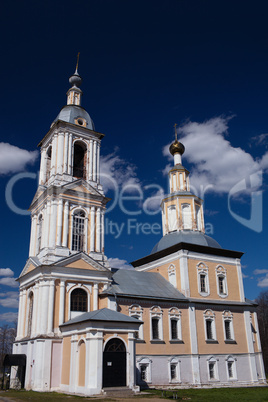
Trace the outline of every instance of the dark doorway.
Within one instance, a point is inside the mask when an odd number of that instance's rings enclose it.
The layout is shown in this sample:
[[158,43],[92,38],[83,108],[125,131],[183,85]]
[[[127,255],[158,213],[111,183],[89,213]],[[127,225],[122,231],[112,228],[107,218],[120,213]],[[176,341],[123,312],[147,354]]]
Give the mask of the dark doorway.
[[74,150],[73,169],[73,176],[78,178],[82,178],[86,179],[86,148],[84,144],[76,143],[74,145]]
[[111,387],[126,386],[126,350],[123,341],[117,338],[113,338],[106,345],[103,355],[103,387]]
[[4,378],[6,370],[7,367],[11,369],[11,366],[16,366],[18,367],[16,377],[17,378],[13,379],[14,385],[13,383],[13,388],[24,388],[25,382],[26,361],[26,355],[24,354],[7,354],[4,359],[3,366],[3,372],[2,387],[3,390],[4,386]]

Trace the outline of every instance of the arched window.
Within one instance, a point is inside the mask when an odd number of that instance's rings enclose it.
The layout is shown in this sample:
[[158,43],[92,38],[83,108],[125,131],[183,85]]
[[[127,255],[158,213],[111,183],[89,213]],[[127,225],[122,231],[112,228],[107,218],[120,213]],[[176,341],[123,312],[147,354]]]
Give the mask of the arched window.
[[192,221],[191,208],[190,204],[183,204],[182,207],[182,215],[183,225],[183,229],[192,229]]
[[200,206],[196,204],[195,206],[196,212],[196,222],[197,230],[200,231],[202,230],[201,212],[201,210]]
[[40,251],[42,246],[42,238],[43,222],[43,216],[41,215],[40,214],[38,220],[37,237],[37,245],[36,250],[37,248],[37,255]]
[[172,205],[168,207],[168,223],[169,231],[175,231],[177,228],[177,221],[176,210],[176,206],[174,205]]
[[71,294],[71,311],[86,312],[87,312],[87,307],[88,303],[87,299],[87,295],[86,291],[80,288],[77,288],[73,290]]
[[233,319],[233,315],[230,311],[226,310],[225,310],[222,315],[223,318],[224,334],[225,343],[233,343],[235,338],[234,336]]
[[180,382],[180,366],[179,368],[180,360],[179,361],[177,357],[173,357],[168,360],[169,371],[169,382],[171,383],[175,383]]
[[73,215],[72,234],[72,250],[75,251],[84,251],[85,228],[85,212],[81,210],[76,210]]
[[218,368],[217,359],[213,356],[212,356],[208,359],[207,360],[208,376],[208,380],[213,381],[218,380]]
[[169,323],[170,337],[170,341],[178,341],[182,339],[181,322],[181,312],[175,307],[171,307],[173,308],[170,308],[168,313],[169,315]]
[[215,312],[214,314],[212,310],[206,310],[204,313],[205,334],[205,338],[207,342],[214,341],[216,341],[216,335],[215,316]]
[[[136,318],[142,321],[142,318],[143,310],[141,306],[137,304],[134,304],[129,307],[129,316]],[[143,340],[143,324],[141,324],[137,333],[137,339],[142,340]]]
[[163,313],[162,309],[158,306],[154,306],[150,309],[151,323],[151,341],[163,340],[163,324],[162,319]]
[[208,296],[210,292],[209,285],[208,270],[208,266],[202,262],[201,262],[197,264],[197,272],[198,288],[199,294],[202,296]]
[[228,296],[228,292],[226,274],[226,269],[220,265],[216,267],[217,283],[217,287],[219,296],[224,298]]
[[232,380],[237,380],[236,362],[236,358],[231,357],[233,356],[228,356],[226,360],[226,364],[227,376],[228,380],[234,381]]
[[46,181],[48,180],[50,176],[51,166],[51,160],[52,148],[53,147],[49,146],[46,153]]
[[138,382],[141,384],[147,383],[151,383],[152,381],[152,374],[151,372],[152,360],[147,357],[142,357],[137,360],[137,365],[140,374],[138,378]]
[[32,327],[33,309],[33,292],[30,292],[28,299],[28,321],[27,336],[30,337],[31,335]]
[[73,176],[78,178],[82,178],[86,179],[86,158],[87,152],[86,146],[82,143],[76,142],[74,145],[74,150],[73,169]]

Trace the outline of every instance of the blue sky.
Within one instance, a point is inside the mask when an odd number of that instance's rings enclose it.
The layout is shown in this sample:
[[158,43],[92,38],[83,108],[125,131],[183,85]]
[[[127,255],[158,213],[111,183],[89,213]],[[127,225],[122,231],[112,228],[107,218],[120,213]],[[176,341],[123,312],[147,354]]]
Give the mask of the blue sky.
[[77,52],[81,52],[79,70],[83,80],[83,105],[90,114],[97,130],[105,134],[101,150],[104,171],[112,175],[118,184],[117,194],[109,183],[105,183],[106,195],[115,200],[106,216],[106,240],[105,251],[114,266],[126,266],[132,261],[148,254],[160,237],[161,215],[157,212],[159,199],[167,190],[167,172],[170,159],[166,148],[174,138],[173,124],[177,122],[179,135],[186,148],[182,164],[191,171],[191,182],[199,194],[203,188],[208,234],[215,238],[223,248],[245,252],[242,260],[246,297],[253,299],[268,286],[268,269],[266,261],[267,233],[267,212],[268,122],[267,105],[268,82],[267,75],[268,59],[267,2],[263,1],[155,0],[123,0],[51,1],[44,2],[22,1],[5,2],[0,15],[1,67],[1,134],[0,143],[1,220],[0,321],[12,323],[16,317],[17,299],[17,286],[14,278],[18,277],[28,257],[30,219],[26,211],[36,191],[39,157],[37,145],[49,129],[50,125],[66,102],[66,92],[69,87],[68,78],[74,71]]

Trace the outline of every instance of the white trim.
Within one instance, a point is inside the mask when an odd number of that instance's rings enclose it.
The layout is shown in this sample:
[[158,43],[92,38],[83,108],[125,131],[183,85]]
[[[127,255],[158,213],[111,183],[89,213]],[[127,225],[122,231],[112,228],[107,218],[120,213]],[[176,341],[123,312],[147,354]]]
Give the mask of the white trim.
[[[175,357],[170,357],[168,360],[168,373],[169,383],[173,384],[177,383],[181,383],[181,368],[180,366],[181,360],[177,359],[179,358],[177,357],[173,356]],[[176,378],[172,379],[171,376],[171,366],[174,365],[176,366]]]
[[[150,340],[153,341],[158,341],[156,340],[162,341],[163,339],[163,310],[158,306],[152,306],[150,310]],[[152,320],[153,318],[157,318],[158,320],[158,332],[159,338],[153,338]]]
[[[237,359],[230,355],[225,359],[226,361],[226,370],[227,380],[230,381],[237,381],[237,376],[236,361]],[[228,363],[232,363],[232,369],[233,375],[231,378],[229,374]]]
[[[198,290],[199,294],[204,297],[210,295],[209,275],[209,271],[208,266],[203,262],[201,261],[197,264],[196,269],[197,267],[197,272]],[[201,291],[201,275],[205,275],[205,292],[203,291]]]
[[[182,340],[182,334],[181,315],[181,311],[176,307],[171,307],[168,312],[169,320],[169,340],[171,341]],[[172,330],[171,321],[172,319],[177,321],[177,326],[176,324],[177,330],[177,338],[172,338]]]
[[[208,309],[203,312],[204,320],[205,339],[207,341],[216,341],[217,339],[216,331],[215,318],[215,313],[210,309]],[[207,328],[206,321],[210,320],[212,324],[211,327],[212,334],[212,338],[208,338],[207,335]]]
[[[142,383],[140,382],[152,383],[152,359],[148,358],[150,357],[143,356],[139,358],[138,357],[137,364],[139,372],[139,382]],[[146,379],[144,382],[141,378],[141,366],[146,366]]]
[[[227,278],[227,273],[226,268],[225,268],[221,265],[217,265],[215,269],[216,277],[217,291],[218,295],[222,298],[224,298],[228,297],[228,293]],[[220,277],[223,278],[223,283],[224,293],[220,293],[219,280]]]
[[[234,332],[233,321],[233,315],[229,310],[225,310],[222,314],[223,326],[224,339],[225,341],[232,340],[230,341],[235,340]],[[226,338],[225,321],[231,322],[230,323],[230,329],[231,337],[230,339]]]
[[[218,364],[218,360],[220,359],[217,359],[213,356],[212,356],[207,359],[207,369],[208,381],[211,382],[219,381]],[[210,364],[213,363],[214,367],[214,378],[212,378],[210,377],[210,373],[209,364]]]

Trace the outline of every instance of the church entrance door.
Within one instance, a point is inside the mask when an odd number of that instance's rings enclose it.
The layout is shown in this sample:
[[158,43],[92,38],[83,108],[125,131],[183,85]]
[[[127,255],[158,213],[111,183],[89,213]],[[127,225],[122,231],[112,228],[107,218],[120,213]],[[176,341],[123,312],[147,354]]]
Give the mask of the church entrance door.
[[123,341],[117,338],[113,338],[106,344],[105,349],[103,355],[103,387],[111,387],[126,386],[126,350]]

